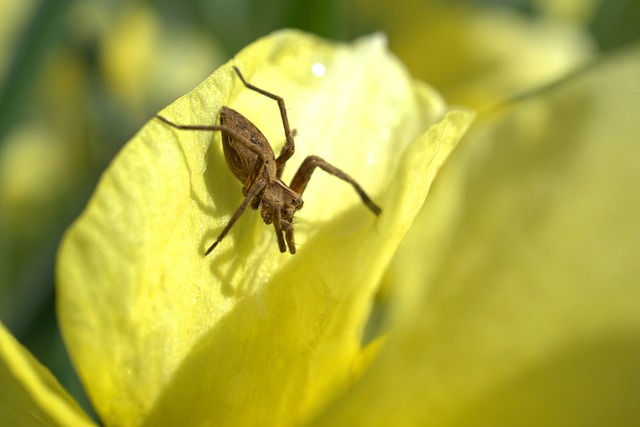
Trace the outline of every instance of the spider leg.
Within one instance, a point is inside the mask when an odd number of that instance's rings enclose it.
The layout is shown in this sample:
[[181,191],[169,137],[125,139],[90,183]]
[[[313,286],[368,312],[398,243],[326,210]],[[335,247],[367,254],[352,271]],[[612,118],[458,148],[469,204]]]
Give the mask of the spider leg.
[[214,243],[209,247],[205,253],[206,256],[211,252],[226,235],[240,217],[243,214],[247,207],[259,193],[263,190],[266,185],[266,181],[258,181],[249,191],[241,205],[237,209],[225,227],[219,235]]
[[[266,163],[264,157],[258,157],[254,166],[251,173],[246,181],[243,186],[243,194],[247,194],[256,184],[260,179],[262,175],[262,172]],[[259,205],[259,201],[254,202],[256,203],[252,203],[252,208],[256,209]]]
[[290,188],[299,195],[301,196],[305,189],[316,167],[319,167],[328,173],[335,176],[340,179],[349,183],[356,191],[365,205],[376,215],[381,214],[381,208],[374,203],[364,190],[354,179],[344,172],[317,156],[309,156],[302,163],[291,182]]
[[282,225],[283,221],[281,219],[281,212],[280,207],[276,206],[273,211],[273,223],[278,242],[279,249],[281,253],[286,252],[287,248],[283,235]]
[[165,123],[177,129],[184,130],[213,131],[220,131],[230,136],[257,155],[256,162],[248,178],[243,185],[243,194],[247,195],[250,190],[254,187],[262,175],[264,167],[267,162],[267,157],[260,147],[252,142],[233,127],[225,125],[187,125],[177,124],[157,114],[156,117]]
[[295,130],[293,132],[290,127],[284,101],[284,98],[257,87],[247,82],[238,68],[234,66],[234,69],[240,79],[247,88],[277,101],[283,124],[286,140],[280,154],[276,160],[277,172],[277,177],[281,178],[287,160],[294,154],[295,148],[294,140]]
[[282,221],[281,226],[284,230],[287,244],[289,248],[289,250],[291,254],[295,254],[296,252],[296,248],[294,238],[294,232],[293,225],[290,223],[286,221]]
[[189,125],[177,124],[160,115],[155,116],[163,122],[177,129],[182,130],[211,131],[220,131],[225,133],[232,137],[258,156],[258,160],[262,160],[263,166],[266,162],[266,157],[264,153],[260,148],[260,147],[254,144],[234,128],[224,125]]

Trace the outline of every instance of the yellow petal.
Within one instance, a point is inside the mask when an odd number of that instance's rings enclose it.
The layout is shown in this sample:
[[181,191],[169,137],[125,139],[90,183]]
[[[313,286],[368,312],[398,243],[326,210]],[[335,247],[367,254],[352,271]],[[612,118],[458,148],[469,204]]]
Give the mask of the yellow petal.
[[422,270],[403,295],[404,314],[396,334],[391,336],[362,380],[315,425],[544,426],[638,425],[640,419],[637,405],[640,351],[640,262],[640,189],[640,151],[638,146],[640,98],[640,48],[602,63],[539,94],[510,105],[490,121],[474,128],[442,171],[418,221],[422,233],[409,232],[407,245],[398,253],[397,268]]
[[[57,272],[59,296],[58,308],[66,343],[98,412],[106,423],[120,425],[152,424],[287,425],[303,419],[349,383],[373,293],[388,262],[424,200],[433,176],[468,126],[473,115],[459,110],[450,112],[432,89],[413,81],[386,49],[383,37],[375,35],[350,45],[334,44],[294,31],[282,31],[260,40],[245,49],[233,61],[251,83],[284,97],[292,127],[297,128],[296,152],[283,176],[287,183],[306,154],[317,154],[352,175],[384,210],[376,219],[347,184],[319,170],[304,193],[305,205],[295,224],[298,254],[279,254],[273,229],[262,222],[258,213],[248,210],[210,256],[203,255],[242,200],[241,184],[234,179],[225,163],[218,133],[178,131],[154,119],[131,140],[106,172],[84,213],[68,232],[61,247]],[[284,138],[276,102],[244,88],[228,63],[192,92],[171,105],[161,114],[181,124],[214,124],[222,104],[242,112],[264,132],[278,154]]]
[[[589,33],[581,27],[556,20],[535,19],[512,11],[506,8],[479,6],[472,2],[451,2],[416,0],[396,0],[392,9],[385,0],[360,0],[363,14],[372,16],[388,30],[391,47],[414,75],[432,84],[444,95],[448,102],[479,108],[485,108],[525,92],[533,90],[568,74],[583,64],[592,56],[595,49]],[[563,0],[555,4],[566,4]]]
[[0,424],[8,426],[89,426],[94,424],[81,408],[58,382],[53,375],[32,356],[29,351],[22,347],[0,322]]

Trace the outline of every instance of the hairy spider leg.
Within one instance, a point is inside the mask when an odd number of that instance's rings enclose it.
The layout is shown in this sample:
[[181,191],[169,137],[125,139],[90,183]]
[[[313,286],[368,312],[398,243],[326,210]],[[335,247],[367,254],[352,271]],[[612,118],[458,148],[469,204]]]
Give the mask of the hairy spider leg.
[[290,223],[286,221],[282,221],[280,226],[284,229],[286,241],[289,248],[289,250],[291,254],[295,254],[296,252],[296,248],[294,238],[294,232],[293,225]]
[[281,211],[280,207],[275,206],[273,213],[273,223],[278,242],[279,249],[281,253],[286,252],[287,248],[284,238],[283,234],[282,225],[283,222],[281,218]]
[[242,82],[247,88],[277,101],[283,124],[286,140],[285,144],[276,160],[277,172],[276,177],[281,178],[286,162],[294,154],[295,148],[294,139],[295,131],[291,130],[289,123],[284,101],[282,97],[257,87],[246,81],[239,69],[235,65],[233,68]]
[[263,151],[261,151],[259,147],[252,143],[246,138],[233,128],[225,125],[187,125],[177,124],[160,115],[156,115],[156,117],[165,123],[175,128],[182,130],[216,131],[220,131],[228,134],[239,141],[258,156],[258,159],[262,160],[263,167],[267,160]]
[[225,227],[219,235],[214,243],[209,247],[205,253],[206,256],[211,252],[226,235],[240,217],[244,212],[251,201],[263,190],[267,183],[263,181],[258,181],[251,189],[242,203],[237,209]]
[[299,168],[291,182],[290,188],[301,196],[305,189],[310,179],[312,174],[317,167],[338,178],[351,184],[367,207],[376,215],[380,215],[382,209],[372,201],[361,186],[349,175],[317,156],[307,156]]

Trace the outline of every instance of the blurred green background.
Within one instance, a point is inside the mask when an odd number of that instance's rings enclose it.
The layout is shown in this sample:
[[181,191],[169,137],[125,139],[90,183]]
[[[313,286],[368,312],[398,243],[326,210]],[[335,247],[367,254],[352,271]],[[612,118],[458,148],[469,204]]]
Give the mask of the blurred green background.
[[[449,101],[478,108],[545,83],[544,79],[532,79],[527,86],[510,85],[504,75],[522,72],[523,54],[508,34],[517,33],[524,43],[538,46],[537,53],[526,58],[529,64],[553,58],[565,72],[571,67],[563,64],[563,57],[592,58],[636,41],[640,35],[640,2],[627,0],[477,0],[473,1],[397,0],[389,3],[382,0],[238,0],[136,1],[106,0],[10,0],[0,4],[0,318],[13,334],[41,360],[86,408],[90,407],[66,354],[56,322],[54,284],[55,254],[63,232],[84,207],[102,171],[121,147],[154,113],[197,85],[237,51],[259,37],[279,28],[294,27],[336,40],[349,40],[378,30],[387,33],[391,50],[400,56],[413,74],[437,87]],[[555,50],[554,30],[565,50]],[[482,48],[484,32],[493,50]],[[505,74],[504,62],[518,65]],[[500,26],[513,29],[492,33]]]

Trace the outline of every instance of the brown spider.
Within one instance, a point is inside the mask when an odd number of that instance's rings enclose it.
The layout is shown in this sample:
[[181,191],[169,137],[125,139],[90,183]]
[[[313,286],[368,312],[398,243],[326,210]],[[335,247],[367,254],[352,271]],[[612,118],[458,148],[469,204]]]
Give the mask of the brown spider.
[[308,156],[302,163],[288,187],[281,179],[286,162],[294,153],[294,133],[290,128],[283,98],[259,88],[247,82],[238,68],[234,66],[235,71],[245,87],[277,101],[282,119],[286,141],[280,155],[276,158],[270,145],[260,130],[250,121],[238,112],[223,105],[220,112],[220,125],[187,125],[177,124],[159,115],[157,118],[175,128],[182,130],[221,131],[223,148],[226,161],[233,175],[243,183],[243,194],[245,198],[215,241],[207,250],[205,255],[209,254],[226,235],[249,205],[256,211],[260,206],[262,218],[266,224],[274,224],[280,252],[286,252],[287,246],[291,254],[295,253],[294,231],[292,223],[295,212],[304,205],[301,197],[315,168],[319,167],[329,173],[351,184],[367,207],[376,215],[380,214],[381,210],[354,179],[318,156]]

